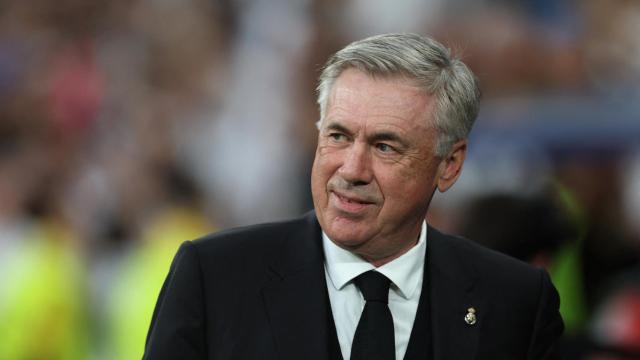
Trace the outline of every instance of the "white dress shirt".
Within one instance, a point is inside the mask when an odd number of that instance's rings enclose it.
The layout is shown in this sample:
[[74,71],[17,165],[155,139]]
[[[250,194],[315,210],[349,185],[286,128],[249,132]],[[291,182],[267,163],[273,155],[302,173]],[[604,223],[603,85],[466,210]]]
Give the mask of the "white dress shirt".
[[359,275],[374,268],[391,280],[388,305],[393,317],[396,355],[397,360],[403,359],[407,348],[416,314],[422,288],[426,247],[426,222],[423,222],[422,229],[417,244],[404,254],[390,262],[377,268],[360,257],[335,245],[323,231],[323,245],[325,256],[325,272],[329,297],[338,339],[344,360],[350,358],[353,339],[365,302],[361,293],[352,280]]

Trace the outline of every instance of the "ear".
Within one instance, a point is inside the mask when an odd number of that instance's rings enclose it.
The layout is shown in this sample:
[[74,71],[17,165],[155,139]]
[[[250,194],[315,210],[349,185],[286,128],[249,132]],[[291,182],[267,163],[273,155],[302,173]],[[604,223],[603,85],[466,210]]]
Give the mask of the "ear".
[[456,182],[461,173],[463,164],[466,156],[467,144],[467,140],[466,139],[458,141],[454,144],[449,152],[445,157],[440,164],[439,175],[437,181],[437,187],[440,192],[445,192]]

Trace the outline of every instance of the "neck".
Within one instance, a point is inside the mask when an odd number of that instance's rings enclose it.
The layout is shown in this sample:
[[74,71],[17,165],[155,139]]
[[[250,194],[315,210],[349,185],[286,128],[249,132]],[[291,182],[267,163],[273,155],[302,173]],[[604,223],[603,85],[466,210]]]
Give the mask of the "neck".
[[402,246],[388,250],[386,253],[381,253],[380,250],[368,249],[348,249],[358,255],[368,262],[375,266],[376,268],[384,265],[403,255],[416,245],[418,244],[422,229],[422,221],[413,234],[404,238],[412,238],[414,241],[403,243],[400,241],[396,242]]
[[368,262],[377,268],[386,264],[392,261],[401,256],[415,246],[419,242],[417,237],[415,241],[408,244],[404,247],[400,249],[396,252],[390,255],[379,258],[371,257],[364,255],[359,255],[362,257]]

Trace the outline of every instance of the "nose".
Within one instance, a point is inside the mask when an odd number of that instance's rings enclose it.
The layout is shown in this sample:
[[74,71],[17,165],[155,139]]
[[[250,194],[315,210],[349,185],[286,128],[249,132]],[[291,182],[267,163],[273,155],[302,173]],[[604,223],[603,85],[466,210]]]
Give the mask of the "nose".
[[356,142],[346,149],[344,155],[343,162],[338,170],[338,174],[346,181],[353,185],[364,185],[368,184],[372,181],[373,173],[371,166],[371,160],[365,144],[361,144]]

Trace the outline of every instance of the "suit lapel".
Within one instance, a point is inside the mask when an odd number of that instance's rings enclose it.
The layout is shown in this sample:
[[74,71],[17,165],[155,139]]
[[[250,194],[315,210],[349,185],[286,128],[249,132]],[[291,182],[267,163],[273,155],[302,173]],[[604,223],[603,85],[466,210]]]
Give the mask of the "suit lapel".
[[313,213],[309,213],[305,218],[305,223],[290,233],[284,241],[281,251],[282,256],[271,264],[272,279],[263,289],[262,293],[266,310],[280,359],[334,359],[339,348],[327,293],[320,228]]
[[[473,359],[476,354],[479,333],[482,323],[482,310],[486,308],[484,304],[484,299],[479,296],[478,291],[479,286],[474,268],[474,259],[465,246],[454,238],[444,235],[432,228],[428,227],[426,264],[429,283],[423,286],[423,296],[427,290],[431,303],[431,320],[433,352],[434,359]],[[476,309],[477,322],[473,325],[468,324],[464,319],[470,306]]]

